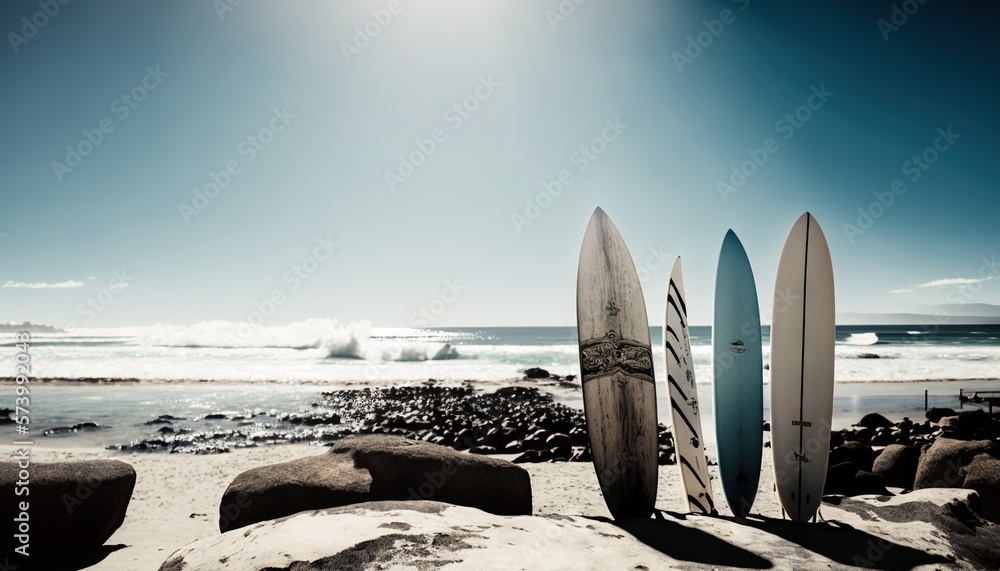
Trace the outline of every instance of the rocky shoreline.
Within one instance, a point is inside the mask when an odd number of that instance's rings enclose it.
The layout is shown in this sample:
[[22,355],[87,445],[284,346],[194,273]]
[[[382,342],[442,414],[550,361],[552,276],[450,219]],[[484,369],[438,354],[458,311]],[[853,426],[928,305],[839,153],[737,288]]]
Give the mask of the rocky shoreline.
[[[235,449],[296,443],[330,446],[347,436],[370,434],[395,435],[483,455],[510,454],[515,463],[592,461],[583,411],[558,403],[540,387],[510,386],[489,393],[468,386],[439,386],[430,380],[422,385],[380,388],[348,389],[324,392],[305,410],[291,411],[268,410],[220,411],[189,418],[164,413],[144,423],[150,435],[136,441],[108,446],[109,450],[132,452],[160,452],[202,454],[225,453]],[[922,421],[907,418],[895,423],[878,413],[867,414],[852,427],[831,432],[827,493],[850,495],[886,492],[886,486],[913,490],[920,458],[938,439],[1000,442],[1000,422],[979,408],[958,413],[951,409],[931,409]],[[661,424],[659,428],[659,464],[672,464],[675,459],[671,431]],[[50,428],[46,436],[107,429],[90,421],[73,425]],[[539,380],[546,371],[527,370],[526,379]],[[764,422],[765,435],[770,427]]]
[[[323,392],[308,410],[293,412],[265,410],[213,412],[200,417],[186,418],[164,414],[145,422],[155,433],[136,442],[109,446],[111,450],[131,452],[161,452],[201,454],[224,453],[234,449],[294,443],[329,445],[349,435],[378,434],[396,435],[482,455],[516,454],[515,463],[534,462],[591,461],[584,411],[554,402],[552,395],[535,388],[512,386],[489,392],[479,392],[470,387],[451,387],[430,385],[421,386],[351,389]],[[674,448],[669,430],[661,424],[659,428],[660,464],[674,463]],[[73,426],[50,429],[52,434],[102,429],[93,423],[80,423]]]

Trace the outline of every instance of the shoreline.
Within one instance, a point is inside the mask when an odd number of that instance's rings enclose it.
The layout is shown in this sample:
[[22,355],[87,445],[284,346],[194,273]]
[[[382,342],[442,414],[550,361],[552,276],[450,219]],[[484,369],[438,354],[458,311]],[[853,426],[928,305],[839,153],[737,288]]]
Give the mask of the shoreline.
[[[217,445],[243,430],[244,436],[254,429],[254,416],[233,410],[228,418],[211,418],[215,413],[207,412],[196,422],[222,422],[217,429],[186,433],[179,438],[208,443],[196,450],[167,446],[152,452],[130,447],[117,450],[88,445],[78,438],[36,438],[30,452],[33,463],[111,459],[131,464],[138,476],[124,522],[105,543],[98,560],[85,569],[116,571],[157,568],[177,550],[199,540],[214,541],[220,537],[219,520],[223,494],[238,475],[251,469],[329,453],[325,446],[348,434],[395,434],[455,448],[464,454],[476,454],[514,462],[530,474],[533,514],[561,517],[610,518],[587,450],[582,411],[556,402],[550,394],[518,386],[490,393],[470,387],[416,386],[316,392],[313,387],[299,387],[309,407],[296,414],[295,430],[305,429],[311,443],[286,439],[287,433],[267,444],[244,447]],[[872,462],[889,445],[919,446],[932,444],[945,432],[914,414],[914,422],[884,424],[869,406],[865,415],[841,413],[850,423],[831,434],[831,467],[840,466],[827,473],[827,493],[896,494],[904,502],[903,488],[871,485]],[[656,509],[683,522],[687,509],[679,467],[672,461],[672,437],[661,432]],[[771,452],[765,445],[753,514],[758,518],[780,522],[782,515],[775,494]],[[718,466],[708,462],[720,518],[697,519],[716,533],[744,533],[754,527],[734,526],[722,492]],[[145,425],[150,431],[168,428],[179,433],[183,419],[161,415]],[[144,399],[165,393],[154,387],[137,391],[132,385],[116,388],[118,392],[142,393]],[[73,393],[93,392],[94,386],[51,387],[48,391]],[[793,543],[782,547],[793,557],[818,557]],[[842,516],[837,497],[822,506],[832,518]],[[0,453],[12,459],[16,447],[3,443]],[[872,528],[892,536],[888,523],[872,523]],[[189,395],[191,388],[171,387],[172,394]],[[331,429],[336,439],[311,438]],[[940,537],[935,544],[944,550],[949,541]],[[269,420],[278,418],[278,413],[267,413]],[[820,562],[830,554],[819,552]],[[771,439],[766,426],[763,439]],[[162,433],[165,443],[170,433]]]
[[[365,385],[350,387],[272,383],[228,384],[213,382],[188,383],[72,384],[40,384],[33,389],[32,434],[38,447],[50,448],[124,445],[154,439],[172,430],[221,434],[230,431],[266,431],[292,437],[292,441],[325,443],[347,432],[340,429],[325,431],[323,438],[314,438],[302,426],[309,426],[311,413],[320,408],[325,393],[391,389],[417,390],[466,391],[471,395],[494,395],[508,387],[537,389],[540,395],[550,395],[553,404],[582,411],[582,396],[578,388],[568,388],[564,383],[542,382],[532,379],[520,379],[515,382],[498,386],[472,382],[454,384],[425,380],[382,386]],[[924,410],[924,390],[928,391],[928,406],[961,409],[959,389],[970,392],[1000,389],[1000,381],[970,381],[960,386],[950,380],[918,383],[848,383],[835,386],[833,429],[848,428],[866,413],[877,411],[896,423],[906,417],[922,419]],[[702,422],[711,454],[713,450],[714,416],[711,385],[699,384],[699,397],[703,404]],[[657,391],[659,423],[670,426],[669,401],[664,391]],[[0,442],[15,437],[13,424],[0,424]],[[765,406],[761,420],[769,419],[768,393],[765,389]],[[280,438],[274,436],[262,445],[276,445]],[[320,419],[312,425],[339,424]]]
[[[579,383],[574,381],[539,379],[527,379],[522,377],[494,380],[466,379],[458,380],[426,379],[418,380],[408,379],[371,381],[361,380],[336,381],[326,380],[286,380],[266,379],[262,380],[230,379],[224,380],[202,379],[151,379],[104,377],[83,377],[79,378],[57,377],[31,377],[31,383],[55,387],[146,386],[230,386],[234,387],[253,386],[281,386],[326,387],[330,388],[408,386],[432,383],[441,386],[479,385],[502,388],[508,386],[558,386],[564,388],[579,388]],[[1000,374],[996,377],[941,378],[907,379],[835,379],[835,386],[881,384],[901,385],[923,383],[1000,382]],[[16,377],[0,376],[0,386],[16,384]],[[698,380],[698,386],[711,386],[711,381]],[[770,385],[766,377],[762,384]]]

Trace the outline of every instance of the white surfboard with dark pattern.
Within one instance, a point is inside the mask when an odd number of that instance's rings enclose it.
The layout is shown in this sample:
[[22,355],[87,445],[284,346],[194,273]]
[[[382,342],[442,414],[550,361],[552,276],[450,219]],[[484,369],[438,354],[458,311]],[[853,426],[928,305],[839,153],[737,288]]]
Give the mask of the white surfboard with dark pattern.
[[600,487],[609,511],[615,519],[648,518],[652,513],[656,497],[658,458],[656,397],[649,329],[644,300],[637,273],[625,243],[610,220],[599,207],[594,213],[587,228],[580,255],[577,290],[577,312],[583,401],[594,465]]

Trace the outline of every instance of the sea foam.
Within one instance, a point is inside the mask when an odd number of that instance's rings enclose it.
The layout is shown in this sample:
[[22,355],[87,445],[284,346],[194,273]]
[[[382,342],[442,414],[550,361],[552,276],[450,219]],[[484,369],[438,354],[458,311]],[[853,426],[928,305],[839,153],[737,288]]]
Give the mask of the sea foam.
[[458,358],[458,353],[449,343],[401,339],[386,340],[373,337],[371,324],[367,321],[354,321],[344,324],[334,319],[320,319],[316,318],[279,326],[252,326],[246,323],[218,320],[200,322],[189,326],[157,325],[140,328],[135,332],[137,344],[162,347],[253,348],[317,349],[326,357],[374,360],[379,361],[420,361]]
[[863,346],[874,345],[880,340],[875,332],[867,332],[865,333],[858,333],[850,334],[848,338],[843,343],[847,345]]

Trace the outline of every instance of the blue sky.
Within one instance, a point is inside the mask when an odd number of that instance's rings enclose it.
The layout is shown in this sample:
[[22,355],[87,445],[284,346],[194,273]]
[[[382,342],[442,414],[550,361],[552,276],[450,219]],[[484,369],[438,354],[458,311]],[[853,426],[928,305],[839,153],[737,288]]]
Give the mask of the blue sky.
[[[259,310],[269,326],[315,317],[370,320],[376,325],[567,325],[575,322],[575,276],[580,243],[592,209],[601,205],[619,227],[640,268],[651,324],[660,322],[672,256],[682,255],[692,323],[710,323],[715,266],[725,230],[733,228],[746,245],[766,312],[783,238],[801,212],[811,210],[825,230],[835,265],[838,311],[899,311],[917,303],[1000,303],[997,257],[999,199],[993,158],[998,149],[996,4],[929,2],[893,18],[893,3],[633,2],[509,2],[245,2],[228,11],[202,1],[69,3],[48,17],[41,2],[8,1],[0,6],[3,131],[0,226],[0,319],[100,327],[244,319]],[[731,173],[742,166],[751,175],[737,188]],[[878,215],[858,224],[859,208]],[[67,144],[87,156],[68,157]],[[879,209],[875,192],[892,205]]]

